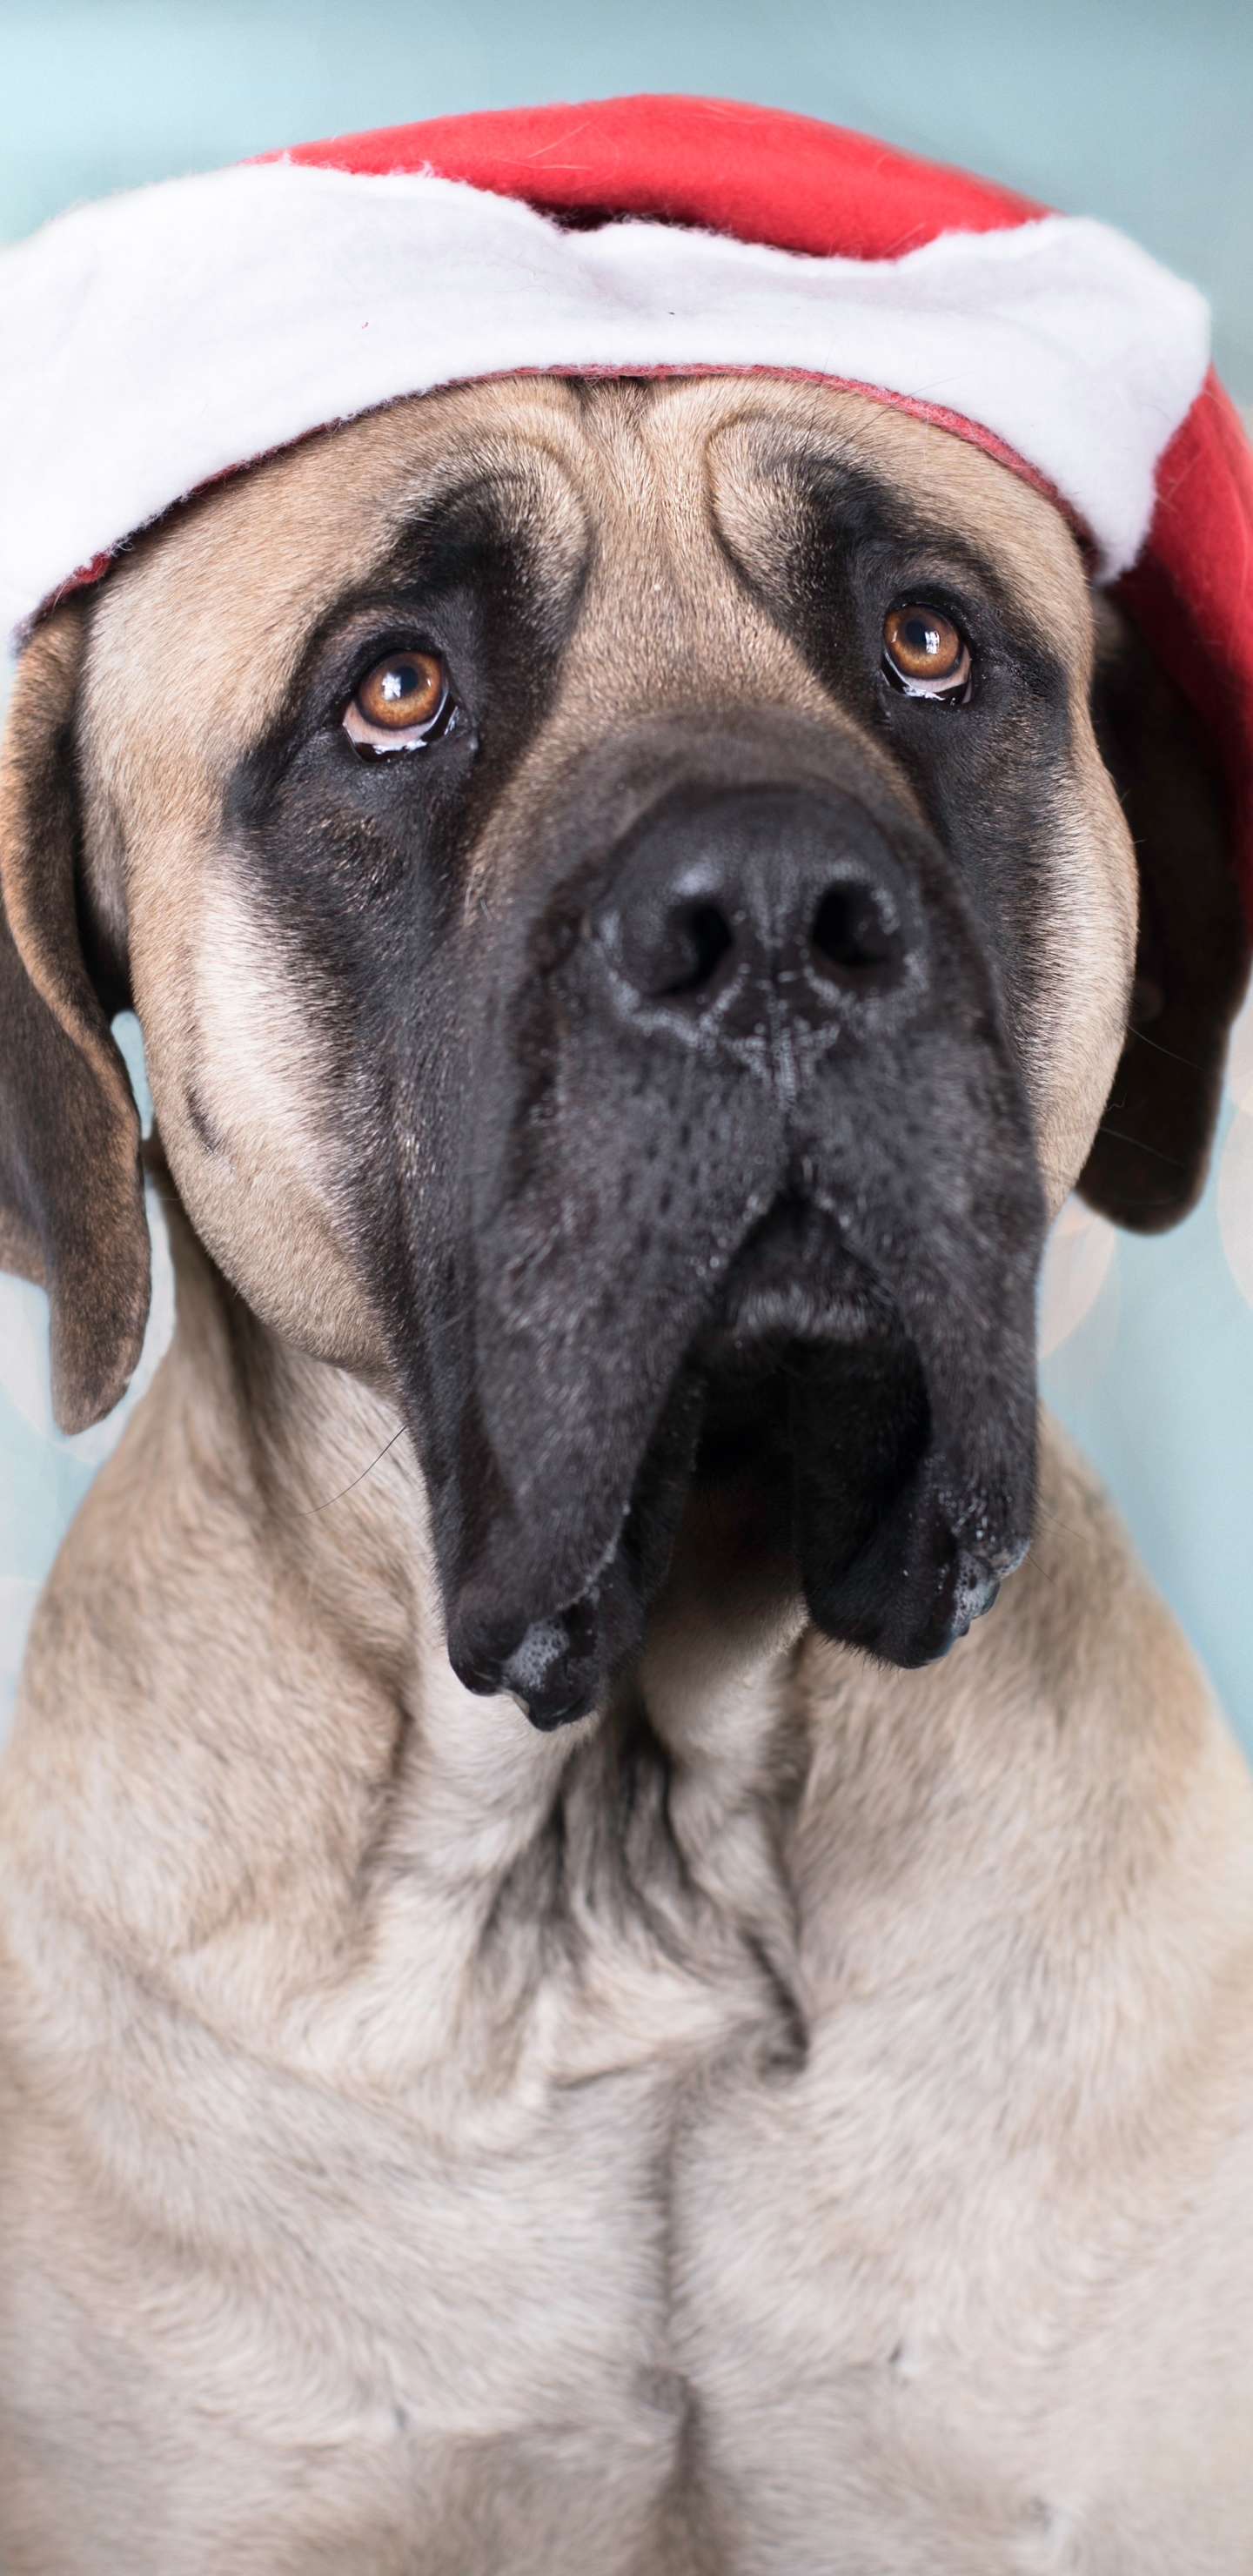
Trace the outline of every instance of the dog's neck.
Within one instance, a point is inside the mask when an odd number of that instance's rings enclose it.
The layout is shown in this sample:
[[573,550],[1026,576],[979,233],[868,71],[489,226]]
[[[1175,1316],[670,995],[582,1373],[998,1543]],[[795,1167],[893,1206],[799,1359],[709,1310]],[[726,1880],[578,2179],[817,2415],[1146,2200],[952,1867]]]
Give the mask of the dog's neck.
[[[809,2016],[858,1979],[936,1988],[967,1973],[957,1948],[1001,1917],[1007,1957],[1023,1930],[1068,1986],[1124,1888],[1130,1944],[1152,1874],[1185,1864],[1162,1840],[1163,1815],[1184,1815],[1209,1727],[1202,1688],[1173,1626],[1135,1571],[1092,1479],[1048,1438],[1038,1542],[998,1606],[938,1669],[894,1674],[812,1636],[781,1571],[738,1561],[726,1529],[699,1504],[690,1516],[638,1672],[593,1719],[543,1737],[510,1701],[474,1699],[448,1666],[417,1459],[387,1398],[341,1370],[300,1357],[242,1308],[193,1243],[178,1242],[179,1329],[155,1388],[76,1523],[35,1630],[25,1739],[50,1720],[72,1735],[89,1851],[110,1876],[98,1935],[107,1950],[123,1926],[198,2015],[252,2030],[263,2007],[268,2049],[353,2083],[456,2085],[448,2116],[495,2120],[527,2085],[724,2045],[736,2031],[769,2061],[794,2050]],[[68,1622],[89,1631],[104,1704],[65,1714]],[[1216,1938],[1230,1937],[1231,1890],[1204,1890]],[[1030,1842],[1026,1880],[1005,1874],[1004,1852]],[[76,1908],[90,1903],[82,1854],[71,1864]],[[1194,1905],[1193,1958],[1206,1947]]]
[[[410,2063],[450,2056],[453,2021],[464,2078],[467,2015],[481,2024],[483,2056],[501,2065],[513,2051],[523,1988],[542,1975],[579,1915],[583,1987],[602,1928],[618,2019],[627,1958],[638,1972],[640,2045],[665,2044],[722,2011],[716,1993],[745,1976],[774,1993],[788,1947],[791,1898],[779,1861],[781,1820],[800,1790],[800,1733],[784,1687],[803,1619],[789,1586],[769,1570],[746,1581],[720,1559],[724,1534],[698,1509],[684,1538],[641,1670],[589,1721],[540,1735],[511,1700],[469,1694],[449,1667],[421,1468],[397,1410],[381,1387],[304,1355],[255,1317],[214,1268],[174,1204],[169,1208],[179,1304],[176,1337],[122,1452],[104,1471],[71,1542],[80,1599],[88,1549],[117,1612],[122,1565],[126,1635],[118,1696],[136,1698],[135,1656],[151,1656],[150,1699],[185,1711],[185,1737],[153,1748],[168,1785],[147,1814],[155,1838],[145,1863],[128,1825],[142,1940],[177,1921],[181,1982],[203,1975],[219,2012],[234,1947],[255,1987],[259,1947],[272,1953],[263,1985],[320,2028],[319,2046],[337,2047],[327,1992],[344,1993],[344,2051],[368,2065],[367,1991],[379,1998],[381,2063],[394,2063],[401,1996]],[[216,1818],[203,1846],[186,1823],[206,1795]]]

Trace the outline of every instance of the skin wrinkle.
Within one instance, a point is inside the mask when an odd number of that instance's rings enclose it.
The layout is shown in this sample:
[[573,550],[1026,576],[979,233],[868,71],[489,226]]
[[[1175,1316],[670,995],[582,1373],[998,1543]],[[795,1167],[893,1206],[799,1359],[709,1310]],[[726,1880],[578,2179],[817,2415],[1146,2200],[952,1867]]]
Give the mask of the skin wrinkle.
[[[863,399],[807,386],[706,379],[649,386],[494,383],[391,408],[224,484],[142,539],[77,621],[85,899],[125,961],[144,1029],[179,1289],[175,1344],[79,1514],[40,1607],[0,1797],[0,2551],[8,2576],[332,2576],[827,2576],[835,2561],[910,2576],[1002,2576],[1070,2561],[1088,2576],[1244,2576],[1253,2539],[1248,2201],[1253,2175],[1253,1803],[1204,1685],[1090,1474],[1046,1423],[1031,1556],[943,1663],[904,1671],[817,1634],[802,1604],[791,1505],[765,1430],[747,1490],[711,1479],[683,1511],[636,1650],[589,1715],[542,1735],[507,1696],[474,1697],[448,1660],[455,1507],[488,1532],[533,1313],[556,1397],[532,1420],[523,1549],[551,1506],[542,1465],[578,1414],[594,1469],[685,1274],[649,1271],[637,1224],[694,1237],[724,1156],[747,1224],[741,1140],[775,1095],[604,1018],[589,931],[686,778],[753,800],[785,779],[872,820],[947,979],[932,1017],[891,1019],[851,1117],[891,1257],[958,1319],[932,1356],[937,1402],[996,1326],[969,1281],[1036,1227],[1035,1159],[1051,1204],[1082,1171],[1118,1065],[1135,940],[1136,856],[1089,719],[1091,608],[1076,547],[1054,512],[984,455]],[[969,586],[998,733],[893,700],[877,675],[886,562]],[[468,713],[436,754],[341,759],[339,709],[394,619],[444,652]],[[884,1335],[869,1391],[803,1378],[801,1410],[868,1445],[899,1392],[896,1308],[839,1271],[845,1307]],[[827,1313],[829,1236],[794,1207],[736,1293]],[[941,1164],[951,1198],[920,1233],[912,1211]],[[841,1201],[816,1120],[811,1173]]]

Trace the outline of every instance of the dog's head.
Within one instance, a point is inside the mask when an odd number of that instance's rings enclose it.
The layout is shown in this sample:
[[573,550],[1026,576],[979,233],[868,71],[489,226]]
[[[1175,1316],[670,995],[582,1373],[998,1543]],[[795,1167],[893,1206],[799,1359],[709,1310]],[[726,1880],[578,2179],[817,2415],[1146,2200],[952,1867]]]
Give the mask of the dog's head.
[[453,1665],[475,1690],[512,1689],[543,1726],[584,1711],[634,1652],[693,1486],[719,1484],[766,1546],[785,1546],[818,1626],[900,1665],[942,1653],[1024,1552],[1032,1515],[1035,1282],[1045,1222],[1074,1183],[1131,1223],[1168,1223],[1199,1188],[1245,948],[1207,762],[1143,648],[1092,603],[1078,546],[1053,506],[981,452],[861,397],[780,382],[710,378],[657,384],[506,381],[397,405],[220,486],[136,545],[90,604],[63,607],[27,649],[11,710],[4,777],[3,1256],[50,1286],[60,1418],[75,1426],[109,1406],[135,1362],[147,1291],[136,1118],[107,1018],[134,1000],[165,1154],[192,1225],[241,1296],[278,1331],[395,1391],[425,1468]]

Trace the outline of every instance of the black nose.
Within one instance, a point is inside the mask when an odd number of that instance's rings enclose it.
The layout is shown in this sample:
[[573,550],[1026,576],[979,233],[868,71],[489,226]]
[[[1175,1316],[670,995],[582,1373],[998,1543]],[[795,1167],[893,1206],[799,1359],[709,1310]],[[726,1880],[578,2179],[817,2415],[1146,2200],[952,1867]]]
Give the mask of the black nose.
[[906,981],[919,964],[920,935],[905,874],[868,811],[853,798],[815,788],[765,788],[671,798],[617,856],[595,913],[595,926],[626,1008],[690,1025],[714,1018],[727,1035],[759,1031],[784,1005],[789,1016],[812,1025],[840,1019]]

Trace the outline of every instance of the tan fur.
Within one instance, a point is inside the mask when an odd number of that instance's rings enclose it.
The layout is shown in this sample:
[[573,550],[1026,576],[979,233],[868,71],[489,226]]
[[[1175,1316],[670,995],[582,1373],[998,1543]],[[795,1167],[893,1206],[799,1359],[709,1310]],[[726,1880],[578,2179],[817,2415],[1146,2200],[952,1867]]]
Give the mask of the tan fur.
[[[221,812],[224,780],[283,703],[323,614],[476,457],[498,458],[558,564],[591,563],[558,700],[484,828],[470,900],[488,899],[571,751],[618,722],[771,701],[801,725],[844,720],[730,568],[773,543],[780,452],[863,444],[943,523],[973,531],[1072,672],[1074,750],[1058,824],[1049,1025],[1015,1031],[1053,1206],[1081,1169],[1121,1046],[1134,943],[1134,859],[1086,714],[1092,619],[1077,551],[1054,510],[975,450],[850,395],[710,379],[634,393],[522,382],[401,405],[230,483],[137,546],[97,603],[80,703],[92,901],[125,931],[169,1183],[180,1296],[175,1346],[76,1520],[39,1607],[0,1803],[0,2552],[17,2576],[960,2576],[1248,2576],[1253,2530],[1253,1791],[1204,1685],[1087,1470],[1048,1430],[1037,1541],[996,1608],[938,1669],[892,1676],[812,1636],[779,1573],[738,1562],[736,1531],[692,1514],[636,1681],[593,1719],[541,1738],[509,1700],[472,1700],[445,1658],[418,1465],[398,1422],[342,1211],[316,1011],[257,928]],[[670,1758],[669,1780],[630,1768],[640,1706]]]

